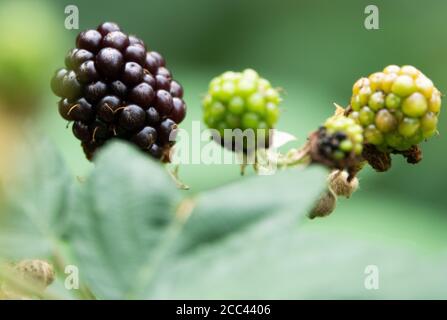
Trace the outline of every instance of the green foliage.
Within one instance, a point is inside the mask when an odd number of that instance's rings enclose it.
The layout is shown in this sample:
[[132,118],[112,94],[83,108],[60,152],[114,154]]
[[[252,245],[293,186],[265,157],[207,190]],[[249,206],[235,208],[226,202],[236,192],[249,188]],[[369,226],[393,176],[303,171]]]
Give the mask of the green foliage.
[[[21,193],[12,193],[8,213],[3,219],[1,237],[2,257],[13,259],[28,257],[47,257],[58,251],[58,255],[70,254],[66,258],[78,265],[84,281],[99,298],[144,298],[156,294],[155,289],[160,285],[158,281],[161,271],[185,259],[190,259],[203,249],[213,247],[218,253],[222,244],[229,239],[243,235],[266,220],[284,228],[305,214],[324,184],[324,169],[314,168],[304,171],[282,172],[273,176],[247,178],[239,183],[201,194],[193,198],[182,198],[181,193],[161,166],[126,144],[114,143],[107,147],[98,157],[96,167],[86,182],[78,183],[72,193],[69,175],[57,152],[45,142],[27,150],[28,154],[25,158]],[[231,253],[226,251],[221,254],[231,259]],[[306,187],[304,192],[296,188],[301,184]],[[23,250],[15,250],[19,242]],[[28,162],[31,154],[34,161]],[[295,186],[287,185],[295,182]]]
[[8,199],[7,207],[0,215],[0,257],[16,259],[38,256],[47,256],[52,252],[63,235],[68,222],[67,211],[67,205],[72,179],[62,158],[51,143],[44,138],[38,143],[33,139],[34,143],[27,144],[19,152],[17,168],[19,168],[13,178],[4,182],[4,191]]
[[[0,239],[1,257],[9,259],[30,258],[56,258],[79,267],[81,282],[89,288],[97,298],[124,299],[183,298],[187,299],[218,298],[436,298],[447,296],[446,285],[442,275],[445,258],[422,255],[395,247],[386,248],[372,241],[356,241],[352,234],[341,236],[332,231],[313,230],[308,223],[302,226],[303,218],[324,187],[326,171],[320,168],[293,169],[266,176],[244,178],[239,182],[190,196],[177,189],[163,167],[129,145],[121,143],[111,143],[100,153],[94,170],[83,183],[71,177],[57,152],[45,139],[26,150],[20,187],[9,189],[9,207],[1,225]],[[365,265],[374,264],[380,267],[381,290],[365,290],[363,285]],[[63,287],[64,272],[59,266],[57,273],[59,280],[49,288],[51,293],[63,297],[73,297]],[[86,299],[85,290],[78,294]]]
[[[61,29],[58,11],[51,7],[47,1],[17,1],[5,0],[0,3],[0,48],[0,66],[2,70],[0,77],[0,99],[2,103],[0,107],[12,112],[41,110],[35,103],[37,99],[42,99],[51,73],[49,68],[58,55],[65,40]],[[58,47],[52,44],[57,43]]]
[[[233,236],[243,234],[252,226],[264,219],[281,214],[285,216],[293,214],[296,218],[305,213],[322,186],[324,179],[322,170],[314,169],[303,172],[284,173],[269,177],[261,177],[249,179],[240,183],[202,194],[193,199],[187,198],[181,200],[180,193],[160,166],[127,145],[113,144],[97,159],[97,167],[82,189],[71,214],[77,217],[72,239],[73,248],[86,278],[94,293],[103,298],[146,298],[153,294],[153,285],[157,280],[160,272],[181,260],[192,257],[204,247],[214,247],[218,252],[222,243]],[[300,193],[291,187],[286,191],[279,189],[294,177],[309,186],[306,192]],[[232,253],[226,252],[230,258]]]

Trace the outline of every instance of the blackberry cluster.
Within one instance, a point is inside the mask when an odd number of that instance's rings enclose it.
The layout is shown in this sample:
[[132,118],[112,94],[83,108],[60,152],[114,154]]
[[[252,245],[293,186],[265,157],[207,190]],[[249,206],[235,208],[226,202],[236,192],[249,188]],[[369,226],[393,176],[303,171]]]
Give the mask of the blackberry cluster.
[[208,92],[203,101],[204,113],[204,120],[208,127],[219,132],[221,143],[226,146],[230,145],[233,150],[235,149],[232,141],[224,141],[225,133],[225,129],[230,130],[238,129],[245,130],[250,129],[254,130],[255,138],[257,140],[262,137],[263,145],[268,147],[270,131],[274,127],[278,120],[279,116],[279,104],[281,99],[277,90],[272,87],[269,81],[259,76],[257,72],[251,69],[247,69],[242,72],[234,72],[228,71],[219,76],[214,78],[210,83]]
[[164,58],[157,52],[148,50],[143,41],[135,36],[124,34],[116,23],[104,22],[95,30],[88,30],[80,33],[76,40],[76,47],[68,52],[65,59],[65,67],[56,71],[51,82],[52,91],[61,98],[59,105],[59,113],[65,119],[73,122],[73,134],[80,140],[87,158],[91,160],[96,150],[110,139],[117,138],[130,141],[155,158],[169,161],[167,156],[173,143],[177,126],[184,118],[186,113],[186,105],[183,99],[183,88],[179,83],[173,80],[171,72],[166,68]]
[[325,159],[336,162],[345,160],[349,158],[354,158],[361,155],[363,147],[363,130],[361,126],[355,123],[355,121],[347,117],[340,115],[329,118],[317,132],[318,139],[317,140],[317,147],[320,155]]
[[384,152],[405,151],[434,135],[437,131],[438,116],[441,108],[441,95],[438,89],[434,86],[432,81],[416,68],[408,65],[400,67],[395,65],[389,65],[381,72],[372,73],[368,78],[361,78],[353,85],[353,94],[351,100],[349,117],[353,119],[365,129],[364,135],[366,143],[376,146],[379,150]]

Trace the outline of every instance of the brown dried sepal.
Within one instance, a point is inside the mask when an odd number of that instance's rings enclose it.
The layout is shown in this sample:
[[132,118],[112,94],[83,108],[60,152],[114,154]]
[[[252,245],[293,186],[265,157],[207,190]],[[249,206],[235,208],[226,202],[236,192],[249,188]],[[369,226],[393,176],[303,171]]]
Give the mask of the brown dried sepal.
[[329,215],[335,210],[337,202],[337,197],[334,192],[328,189],[323,193],[317,201],[314,206],[309,213],[308,216],[311,220],[317,217],[325,217]]
[[418,145],[413,145],[410,149],[403,151],[394,151],[391,153],[396,154],[400,154],[406,159],[407,163],[412,164],[416,164],[420,162],[422,160],[423,156],[422,151]]
[[363,148],[362,157],[369,163],[372,168],[378,172],[383,172],[387,171],[391,168],[392,162],[390,154],[388,152],[380,151],[375,145],[371,144],[364,144]]

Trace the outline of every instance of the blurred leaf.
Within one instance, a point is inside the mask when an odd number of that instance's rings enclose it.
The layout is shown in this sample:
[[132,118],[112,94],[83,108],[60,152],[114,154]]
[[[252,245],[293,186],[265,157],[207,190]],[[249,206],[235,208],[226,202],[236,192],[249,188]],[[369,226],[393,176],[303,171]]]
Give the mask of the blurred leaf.
[[143,267],[151,264],[155,260],[156,248],[161,245],[174,218],[175,207],[179,200],[179,192],[160,165],[148,159],[130,146],[119,143],[113,143],[100,153],[95,170],[85,184],[80,188],[78,200],[72,209],[72,213],[77,217],[72,242],[74,251],[79,261],[81,274],[98,297],[113,298],[123,298],[132,291]]
[[[219,245],[219,241],[225,236],[242,233],[246,227],[265,218],[280,215],[286,224],[295,222],[301,216],[307,213],[310,207],[323,188],[325,179],[325,169],[314,167],[303,170],[297,169],[291,169],[268,176],[247,178],[238,183],[234,183],[227,186],[205,192],[196,198],[196,206],[188,221],[178,242],[178,250],[183,251],[191,251],[201,245]],[[280,218],[276,223],[281,224]]]
[[18,258],[44,257],[49,255],[54,249],[64,232],[68,222],[66,209],[72,179],[60,155],[51,143],[35,131],[28,135],[28,139],[23,145],[18,157],[17,172],[12,173],[7,181],[5,191],[7,199],[6,209],[0,220],[0,257],[17,259]]
[[[305,231],[295,227],[281,230],[271,223],[263,223],[262,227],[253,228],[250,232],[233,237],[221,242],[218,247],[213,245],[206,247],[192,255],[177,258],[165,265],[150,295],[150,299],[362,299],[366,298],[385,299],[404,299],[408,298],[435,299],[447,298],[447,280],[445,276],[446,259],[442,260],[429,256],[422,256],[398,248],[370,243],[351,237],[329,232],[323,233]],[[365,269],[369,265],[377,266],[379,271],[379,290],[367,290],[364,285],[366,276]]]
[[[28,115],[43,110],[38,102],[48,90],[49,82],[56,60],[64,54],[65,48],[64,30],[61,24],[61,17],[58,9],[51,7],[47,1],[32,1],[28,0],[18,1],[5,0],[0,3],[0,49],[0,67],[2,71],[0,75],[0,100],[5,103],[0,108],[4,108],[13,113],[23,112]],[[52,39],[51,43],[46,39]]]
[[[80,197],[72,209],[72,214],[77,216],[75,230],[72,241],[79,263],[81,273],[95,294],[101,298],[136,298],[147,297],[148,292],[166,265],[174,261],[174,256],[192,254],[204,247],[212,246],[215,250],[219,250],[220,244],[226,239],[249,231],[249,225],[256,226],[258,221],[269,216],[288,217],[283,222],[291,222],[290,218],[303,215],[318,195],[324,184],[324,170],[317,168],[305,171],[295,170],[279,173],[273,176],[244,179],[241,183],[222,188],[200,196],[196,199],[184,199],[181,203],[179,193],[165,171],[157,164],[130,146],[114,142],[99,155],[95,171],[80,191]],[[232,260],[229,254],[227,262]]]
[[385,246],[389,244],[410,248],[425,253],[439,253],[447,248],[447,235],[446,231],[447,217],[444,209],[438,208],[432,204],[423,202],[426,198],[421,197],[417,199],[397,194],[385,196],[382,191],[369,187],[366,180],[361,180],[360,189],[350,200],[340,200],[333,214],[327,219],[321,219],[310,221],[304,224],[303,228],[325,232],[336,232],[340,234],[349,235],[362,238],[374,243],[380,243]]

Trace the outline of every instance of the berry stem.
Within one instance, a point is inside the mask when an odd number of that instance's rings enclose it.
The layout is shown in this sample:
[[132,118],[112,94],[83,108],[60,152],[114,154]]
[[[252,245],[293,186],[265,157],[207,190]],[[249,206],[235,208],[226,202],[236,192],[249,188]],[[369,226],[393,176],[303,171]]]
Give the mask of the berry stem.
[[291,149],[284,155],[280,155],[277,164],[278,168],[284,168],[293,167],[301,165],[307,166],[311,163],[310,150],[310,143],[306,141],[306,144],[299,149]]

